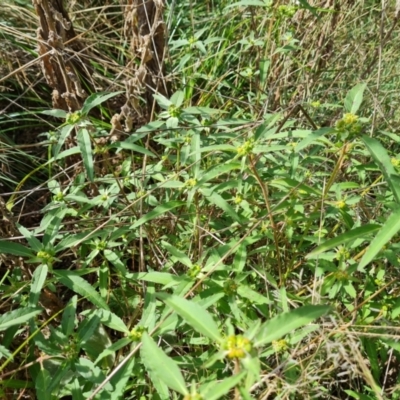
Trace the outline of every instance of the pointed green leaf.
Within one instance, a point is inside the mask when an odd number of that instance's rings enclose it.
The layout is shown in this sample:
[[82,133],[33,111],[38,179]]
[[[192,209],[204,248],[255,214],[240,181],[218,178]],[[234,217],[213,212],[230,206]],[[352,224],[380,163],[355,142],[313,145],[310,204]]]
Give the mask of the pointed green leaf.
[[17,223],[17,227],[20,232],[25,238],[28,242],[30,246],[35,252],[39,252],[43,247],[42,243],[33,235],[33,233],[21,225]]
[[239,384],[246,374],[243,370],[242,372],[232,376],[219,382],[215,381],[211,382],[204,390],[200,389],[200,394],[203,399],[212,400],[216,400],[229,393],[230,390]]
[[191,326],[200,333],[216,342],[222,342],[222,337],[219,331],[216,323],[210,314],[202,307],[198,304],[175,295],[169,295],[162,293],[156,295],[165,302],[169,306]]
[[41,368],[35,380],[36,396],[38,400],[52,400],[52,395],[48,388],[52,379],[51,374],[45,369]]
[[135,365],[136,365],[134,356],[122,366],[112,378],[110,381],[111,384],[114,389],[112,392],[108,392],[112,395],[110,400],[119,400],[125,397],[124,395],[128,381],[132,378],[132,372]]
[[83,115],[87,115],[90,110],[95,107],[99,105],[107,100],[120,94],[124,93],[123,91],[120,91],[116,92],[110,92],[112,93],[102,92],[94,93],[88,97],[85,101],[83,106],[81,112]]
[[364,238],[379,230],[381,226],[376,224],[369,224],[351,230],[344,233],[326,241],[320,245],[310,253],[306,256],[309,258],[317,255],[336,247],[361,238]]
[[29,257],[34,257],[35,255],[32,251],[32,250],[20,244],[12,242],[13,241],[0,240],[0,253],[14,255],[14,256]]
[[43,264],[38,266],[35,270],[33,274],[29,299],[29,305],[33,307],[37,305],[41,291],[45,283],[48,271],[48,266]]
[[241,218],[236,212],[232,206],[225,200],[224,200],[222,196],[217,193],[213,192],[211,195],[206,197],[206,198],[210,203],[214,204],[225,212],[227,216],[229,216],[235,221],[239,223],[243,222]]
[[127,141],[123,141],[125,142],[116,142],[110,147],[115,148],[116,148],[134,151],[135,152],[146,155],[150,157],[155,157],[155,155],[150,151],[143,147]]
[[54,270],[54,274],[58,279],[61,283],[76,293],[84,297],[95,305],[106,310],[110,310],[107,304],[97,291],[84,279],[73,271],[65,270]]
[[262,325],[259,332],[256,336],[254,345],[257,346],[263,345],[279,339],[297,329],[308,324],[309,323],[325,314],[331,310],[330,306],[320,305],[307,305],[278,315],[269,320]]
[[94,180],[94,167],[92,147],[90,135],[88,130],[84,127],[79,129],[77,136],[77,140],[84,164],[88,178],[92,183]]
[[[60,151],[66,140],[74,128],[74,125],[69,124],[64,126],[60,129],[60,133],[57,144],[54,146],[53,155],[54,153],[54,157],[56,160],[59,155]],[[69,149],[65,151],[69,151],[72,149]]]
[[392,213],[381,228],[376,237],[372,240],[358,266],[358,271],[363,271],[365,266],[371,262],[374,258],[381,250],[400,229],[400,208]]
[[10,327],[23,324],[42,312],[42,309],[38,307],[27,307],[21,308],[8,312],[4,313],[0,316],[0,331],[6,330]]
[[185,205],[187,203],[180,201],[170,201],[158,206],[153,210],[148,213],[141,218],[137,221],[131,226],[131,230],[135,229],[140,226],[147,222],[148,222],[158,217],[175,208]]
[[75,321],[77,306],[77,297],[75,294],[69,301],[66,307],[63,312],[61,324],[61,328],[64,335],[68,337],[70,335],[74,332],[75,326]]
[[159,348],[152,338],[144,331],[142,338],[141,356],[143,363],[148,371],[155,375],[169,387],[174,390],[183,395],[187,395],[189,393],[181,372],[176,363],[169,357],[165,354],[163,350]]
[[162,241],[162,244],[165,249],[173,256],[177,259],[177,261],[181,263],[189,268],[191,268],[193,265],[191,261],[187,255],[180,251],[175,247],[164,241]]
[[59,118],[66,118],[68,113],[66,111],[59,109],[52,109],[50,110],[44,110],[39,113],[42,114],[51,116]]
[[331,127],[323,127],[313,132],[303,139],[295,146],[294,151],[298,152],[302,150],[314,142],[321,137],[325,135],[330,134],[335,132],[335,129]]
[[367,136],[363,136],[362,139],[368,150],[384,176],[394,196],[397,203],[400,204],[400,187],[396,180],[392,179],[392,175],[396,176],[397,174],[391,162],[391,159],[385,149],[377,139],[371,138]]
[[356,114],[362,102],[363,98],[363,94],[365,89],[367,85],[365,84],[358,84],[352,88],[348,93],[346,97],[344,102],[344,106],[347,112],[354,114]]
[[198,185],[201,185],[220,175],[236,169],[240,170],[241,168],[241,163],[235,162],[231,162],[231,163],[219,165],[213,167],[204,173],[200,180],[199,179]]

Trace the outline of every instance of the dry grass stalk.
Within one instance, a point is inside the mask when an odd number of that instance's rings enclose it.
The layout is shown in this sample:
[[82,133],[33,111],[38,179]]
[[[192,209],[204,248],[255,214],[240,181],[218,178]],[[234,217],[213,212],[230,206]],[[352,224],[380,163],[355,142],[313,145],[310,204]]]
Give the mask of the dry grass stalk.
[[[163,0],[146,1],[144,0],[129,0],[125,13],[125,20],[124,35],[130,42],[130,48],[133,59],[132,63],[133,67],[133,77],[126,80],[126,102],[118,116],[118,120],[125,119],[125,130],[130,132],[135,119],[149,121],[154,105],[153,94],[158,92],[167,95],[167,89],[164,77],[165,40],[166,32],[165,24],[162,19],[164,6]],[[144,106],[140,102],[140,97],[145,101]]]
[[53,90],[52,97],[54,108],[66,110],[72,112],[80,109],[86,94],[82,88],[80,82],[79,75],[85,75],[85,69],[68,57],[68,48],[75,52],[83,50],[83,46],[76,37],[72,23],[60,0],[33,0],[33,4],[39,17],[40,27],[37,31],[38,51],[41,58],[41,63],[42,71],[47,82]]

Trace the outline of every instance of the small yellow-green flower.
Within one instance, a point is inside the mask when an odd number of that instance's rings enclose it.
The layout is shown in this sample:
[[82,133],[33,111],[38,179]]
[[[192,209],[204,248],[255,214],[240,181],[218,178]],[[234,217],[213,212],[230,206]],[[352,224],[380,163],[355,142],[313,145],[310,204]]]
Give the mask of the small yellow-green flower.
[[349,275],[347,271],[342,270],[338,270],[333,274],[336,279],[341,282],[347,282],[349,279]]
[[346,206],[346,202],[344,200],[340,200],[336,202],[336,207],[340,209],[344,209]]
[[143,326],[137,326],[130,331],[129,336],[130,339],[135,342],[136,341],[140,341],[142,337],[142,335],[145,330]]
[[227,351],[226,356],[231,359],[237,358],[235,359],[244,358],[252,349],[252,345],[250,339],[246,338],[241,335],[231,335],[226,338],[226,340],[223,345],[223,349]]
[[241,194],[237,194],[234,199],[234,203],[236,204],[240,204],[243,200],[243,198]]
[[237,148],[237,152],[239,156],[245,156],[250,154],[254,148],[254,140],[251,139],[247,141],[242,145]]
[[314,101],[309,104],[314,108],[319,108],[321,105],[320,101]]
[[395,158],[391,158],[391,164],[395,167],[400,167],[400,159]]
[[80,112],[78,111],[73,113],[68,113],[66,116],[66,123],[70,125],[76,124],[80,120],[82,116]]
[[343,121],[346,125],[351,125],[357,122],[358,120],[358,116],[352,113],[346,113],[346,115],[345,113],[342,119]]
[[278,352],[282,352],[288,349],[288,344],[286,340],[282,339],[278,340],[276,340],[272,341],[272,346],[275,352],[280,353]]
[[188,179],[185,183],[185,187],[190,188],[192,188],[196,186],[197,182],[198,181],[194,178],[192,178]]

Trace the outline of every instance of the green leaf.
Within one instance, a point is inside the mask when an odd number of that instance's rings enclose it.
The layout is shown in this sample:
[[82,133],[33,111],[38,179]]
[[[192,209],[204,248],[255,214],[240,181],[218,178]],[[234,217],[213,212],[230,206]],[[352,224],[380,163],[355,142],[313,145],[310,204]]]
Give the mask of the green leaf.
[[185,276],[180,276],[172,274],[165,272],[152,271],[150,272],[136,273],[130,274],[126,277],[129,279],[140,280],[164,285],[169,285],[174,283],[178,284],[187,278],[183,277]]
[[347,112],[354,114],[356,114],[363,100],[363,94],[365,89],[367,85],[365,84],[358,84],[352,88],[348,93],[346,97],[344,102],[344,106]]
[[[80,323],[76,336],[77,340],[81,347],[85,349],[85,344],[91,341],[92,337],[96,334],[100,325],[100,317],[96,314],[92,313],[91,317],[87,319]],[[92,353],[91,348],[90,350],[90,344],[88,345],[90,353]],[[104,350],[105,345],[101,350]],[[99,344],[101,348],[101,343],[99,343]]]
[[391,176],[394,175],[394,176],[398,175],[395,170],[390,158],[387,152],[380,142],[375,139],[371,138],[367,136],[362,136],[362,140],[376,163],[387,181],[397,203],[400,204],[400,187],[395,180],[393,180]]
[[184,100],[185,96],[184,92],[179,90],[173,94],[170,99],[170,100],[176,107],[180,107],[182,104]]
[[23,235],[28,242],[33,251],[38,252],[42,250],[43,246],[41,242],[33,235],[33,233],[21,225],[17,223],[16,225],[21,234]]
[[177,261],[181,263],[189,268],[191,268],[193,265],[191,261],[187,255],[180,251],[175,247],[164,241],[160,242],[166,250],[177,259]]
[[13,358],[13,356],[11,352],[5,347],[0,344],[0,359],[4,357],[12,360]]
[[191,326],[200,333],[216,342],[222,342],[223,340],[216,323],[210,314],[202,307],[198,304],[175,295],[169,295],[162,293],[156,295],[165,302],[169,306]]
[[191,115],[200,114],[205,116],[209,115],[213,115],[219,113],[224,113],[227,111],[218,110],[220,109],[215,109],[207,107],[203,107],[193,106],[194,107],[189,107],[184,109],[183,112],[187,114],[193,114]]
[[63,218],[67,211],[66,209],[62,209],[57,212],[57,213],[51,220],[46,228],[44,236],[42,242],[43,240],[43,246],[47,246],[50,243],[54,243],[55,240],[57,235]]
[[0,331],[4,331],[10,327],[20,325],[28,321],[32,318],[41,313],[42,309],[38,307],[27,307],[21,308],[8,312],[4,313],[0,316]]
[[35,255],[32,251],[32,250],[20,244],[12,242],[13,241],[0,240],[0,253],[14,255],[14,256],[29,257],[34,257]]
[[317,255],[336,247],[358,239],[366,237],[375,232],[381,228],[381,226],[376,224],[369,224],[351,230],[344,233],[326,241],[320,245],[310,253],[307,256],[307,258]]
[[254,344],[256,346],[263,345],[279,339],[297,329],[308,324],[309,323],[325,314],[331,310],[330,306],[320,305],[307,305],[278,315],[266,322],[262,325],[259,332],[256,336]]
[[102,351],[98,356],[94,362],[94,364],[98,364],[98,362],[102,360],[105,357],[107,357],[111,355],[114,355],[115,352],[133,342],[132,341],[129,337],[125,337],[121,339],[120,339],[116,342]]
[[294,149],[295,152],[299,152],[318,139],[323,136],[335,132],[335,129],[330,127],[325,127],[317,130],[313,132],[305,138],[298,143],[297,144]]
[[355,399],[362,400],[376,400],[376,398],[375,396],[373,397],[363,394],[359,393],[349,389],[350,390],[344,390],[345,393],[351,396]]
[[52,378],[51,374],[45,369],[41,368],[35,380],[36,395],[38,400],[51,400],[53,399],[52,394],[48,389]]
[[90,135],[88,130],[84,127],[79,129],[77,136],[77,140],[79,148],[80,149],[84,165],[87,173],[88,178],[92,183],[94,180],[94,167],[92,147]]
[[61,324],[61,329],[65,336],[69,336],[73,333],[75,326],[75,320],[77,305],[77,297],[75,294],[69,301],[66,307],[63,312]]
[[131,226],[131,230],[135,229],[140,226],[147,222],[148,222],[158,217],[175,208],[180,207],[186,204],[185,202],[179,201],[170,201],[158,206],[153,210],[148,213],[141,218],[137,221]]
[[83,106],[81,112],[83,115],[87,115],[90,110],[95,107],[99,105],[107,100],[120,94],[124,93],[124,91],[120,91],[116,92],[110,92],[112,93],[102,92],[94,93],[88,97],[85,101]]
[[225,212],[227,216],[229,216],[235,221],[239,223],[243,222],[241,218],[236,212],[232,206],[226,201],[224,200],[222,196],[214,192],[209,196],[205,197],[210,203],[214,204]]
[[125,275],[126,275],[127,271],[126,265],[114,251],[107,249],[104,250],[104,255],[107,260],[112,264],[113,264],[116,269],[121,273]]
[[226,9],[234,7],[253,6],[269,7],[268,6],[267,2],[259,0],[241,0],[241,1],[231,4],[225,7]]
[[145,332],[142,334],[142,342],[141,355],[143,363],[148,371],[155,375],[170,388],[183,395],[187,395],[189,393],[180,370],[175,362],[165,354],[163,350],[159,348],[152,338]]
[[245,375],[246,373],[243,371],[239,373],[221,381],[221,382],[214,381],[207,385],[204,390],[200,389],[200,394],[203,399],[212,400],[216,400],[220,398],[229,392],[233,388],[238,385]]
[[38,302],[40,294],[46,280],[47,275],[48,271],[48,266],[43,264],[40,264],[35,270],[32,277],[31,289],[29,299],[29,306],[36,307]]
[[360,262],[357,269],[359,271],[363,271],[365,266],[371,262],[374,258],[381,250],[400,229],[400,207],[389,216],[384,224],[376,236],[371,242],[368,248]]
[[100,318],[100,322],[111,329],[125,333],[129,333],[129,330],[121,318],[115,314],[110,311],[104,309],[100,309],[96,311],[96,313]]
[[129,361],[124,364],[113,376],[110,382],[114,389],[112,392],[108,392],[111,394],[111,400],[119,400],[125,397],[124,395],[128,381],[132,378],[132,372],[135,365],[135,359],[133,356]]
[[[66,139],[70,134],[74,128],[74,125],[69,124],[64,126],[63,126],[60,131],[60,135],[57,143],[54,147],[53,154],[56,160],[59,155],[60,151],[65,142]],[[69,151],[72,149],[69,149],[65,151]]]
[[58,279],[61,283],[76,293],[84,297],[95,305],[106,310],[110,310],[108,306],[98,292],[85,280],[80,276],[75,273],[77,272],[66,270],[54,270],[54,274]]
[[213,167],[204,173],[200,180],[199,179],[198,185],[201,185],[216,177],[220,175],[236,169],[239,170],[241,169],[241,163],[235,162],[231,162],[233,163],[224,164]]
[[68,113],[66,111],[59,109],[53,109],[49,110],[44,110],[38,113],[42,114],[64,119],[66,118]]
[[298,1],[302,8],[309,10],[310,12],[316,16],[317,16],[316,9],[317,11],[317,9],[309,4],[308,1],[304,0],[298,0]]
[[155,155],[150,151],[141,146],[135,144],[127,141],[123,141],[125,142],[116,142],[111,146],[110,147],[112,148],[116,148],[134,151],[135,152],[146,155],[150,157],[155,157]]

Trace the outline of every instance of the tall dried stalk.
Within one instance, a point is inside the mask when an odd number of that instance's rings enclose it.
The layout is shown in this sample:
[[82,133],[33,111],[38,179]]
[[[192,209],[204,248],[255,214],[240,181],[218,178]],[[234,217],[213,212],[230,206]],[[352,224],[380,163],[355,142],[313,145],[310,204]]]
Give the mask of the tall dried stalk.
[[151,118],[154,105],[153,93],[158,93],[167,94],[167,86],[164,77],[164,67],[166,27],[162,19],[164,6],[163,0],[128,0],[128,4],[125,13],[125,19],[124,34],[126,39],[130,41],[130,47],[133,59],[130,66],[133,70],[133,77],[126,81],[126,103],[122,108],[121,113],[117,118],[125,120],[125,130],[130,131],[136,118],[147,120]]
[[79,59],[75,59],[70,55],[79,53],[84,51],[84,46],[77,38],[71,21],[63,6],[62,0],[33,0],[33,4],[39,17],[40,27],[37,31],[38,48],[41,62],[42,71],[47,82],[53,90],[52,97],[54,108],[63,109],[69,111],[75,111],[81,108],[83,100],[86,96],[86,92],[82,89],[81,80],[86,78],[87,82],[90,78],[90,74],[87,67],[83,65]]

